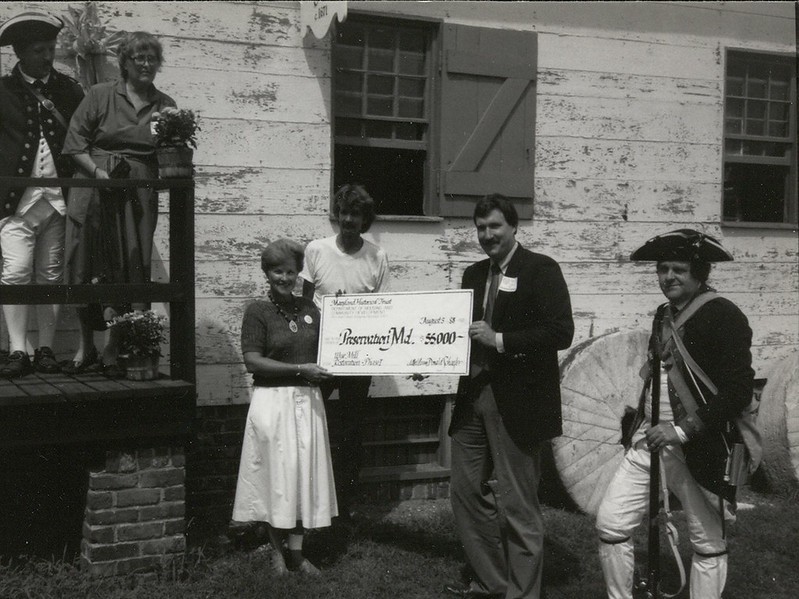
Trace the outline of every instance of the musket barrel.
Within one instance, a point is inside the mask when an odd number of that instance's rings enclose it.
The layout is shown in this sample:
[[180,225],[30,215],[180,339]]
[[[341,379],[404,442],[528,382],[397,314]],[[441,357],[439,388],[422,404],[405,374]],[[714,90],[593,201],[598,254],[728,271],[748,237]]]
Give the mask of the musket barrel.
[[[658,584],[660,575],[659,568],[659,561],[660,546],[658,517],[660,496],[660,454],[653,450],[650,454],[650,487],[648,521],[648,569],[647,596],[653,599],[658,599],[659,594]],[[654,347],[652,362],[651,409],[651,426],[657,425],[659,421],[660,395],[660,384],[661,374],[659,353]]]

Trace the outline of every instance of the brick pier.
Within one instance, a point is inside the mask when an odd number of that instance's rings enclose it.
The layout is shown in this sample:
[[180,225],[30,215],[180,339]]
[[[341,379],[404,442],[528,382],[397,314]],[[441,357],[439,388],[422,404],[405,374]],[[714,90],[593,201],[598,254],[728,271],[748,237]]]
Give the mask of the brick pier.
[[185,548],[185,454],[182,446],[106,451],[104,467],[90,470],[81,548],[81,565],[90,573],[103,576],[151,571],[184,554]]

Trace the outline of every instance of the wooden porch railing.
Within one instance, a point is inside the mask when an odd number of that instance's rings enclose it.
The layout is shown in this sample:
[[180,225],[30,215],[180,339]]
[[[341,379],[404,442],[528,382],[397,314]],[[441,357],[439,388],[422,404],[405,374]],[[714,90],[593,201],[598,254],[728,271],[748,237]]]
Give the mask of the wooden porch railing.
[[190,432],[196,395],[195,344],[194,259],[194,183],[192,179],[154,180],[150,179],[104,180],[90,179],[1,177],[0,183],[17,187],[29,186],[122,188],[143,187],[169,191],[169,282],[139,284],[31,285],[0,285],[0,304],[60,304],[162,302],[169,305],[170,377],[152,381],[113,381],[98,374],[64,375],[33,374],[10,380],[0,380],[0,445],[25,445],[45,442],[58,443],[78,441],[183,435]]

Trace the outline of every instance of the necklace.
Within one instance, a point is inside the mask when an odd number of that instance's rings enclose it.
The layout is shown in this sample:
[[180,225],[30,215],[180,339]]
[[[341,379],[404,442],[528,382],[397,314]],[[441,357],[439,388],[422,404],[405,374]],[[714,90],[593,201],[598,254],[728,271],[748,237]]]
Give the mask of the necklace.
[[283,309],[274,298],[270,290],[267,294],[270,300],[276,308],[278,313],[285,319],[288,324],[289,330],[293,333],[298,333],[298,326],[296,321],[299,313],[299,307],[292,297],[292,309],[293,315],[291,316],[283,310]]

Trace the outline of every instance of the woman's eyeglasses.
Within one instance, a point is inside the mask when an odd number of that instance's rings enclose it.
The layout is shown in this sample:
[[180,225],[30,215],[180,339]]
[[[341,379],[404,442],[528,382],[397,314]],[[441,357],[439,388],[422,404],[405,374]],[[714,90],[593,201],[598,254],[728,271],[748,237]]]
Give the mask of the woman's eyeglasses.
[[148,55],[135,55],[130,58],[137,66],[144,66],[148,64],[158,64],[159,60],[156,56]]

